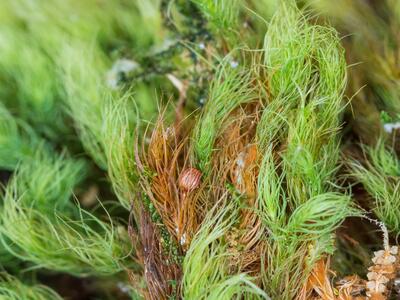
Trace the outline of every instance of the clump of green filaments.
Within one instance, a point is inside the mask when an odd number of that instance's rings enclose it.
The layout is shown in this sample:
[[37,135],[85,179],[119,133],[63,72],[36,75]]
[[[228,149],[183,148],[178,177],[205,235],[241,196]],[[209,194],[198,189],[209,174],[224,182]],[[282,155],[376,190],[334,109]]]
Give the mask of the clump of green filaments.
[[[99,1],[95,0],[3,0],[0,6],[0,299],[54,300],[73,299],[75,288],[84,297],[100,299],[205,299],[341,299],[345,292],[368,300],[366,278],[370,262],[368,254],[383,246],[376,225],[385,231],[385,252],[395,242],[400,230],[400,150],[398,137],[400,116],[397,31],[400,27],[400,7],[395,0],[386,0],[376,5],[361,1],[340,0],[341,10],[327,0],[132,0]],[[342,284],[347,275],[353,276],[354,282]],[[393,269],[400,272],[400,264],[394,259]],[[331,278],[335,271],[344,279]],[[357,270],[354,261],[363,266]]]

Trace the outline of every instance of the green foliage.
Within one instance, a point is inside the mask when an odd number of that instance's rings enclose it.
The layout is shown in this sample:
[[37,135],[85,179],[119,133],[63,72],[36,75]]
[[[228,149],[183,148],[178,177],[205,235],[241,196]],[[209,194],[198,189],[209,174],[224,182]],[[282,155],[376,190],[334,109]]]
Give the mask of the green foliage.
[[41,285],[27,285],[21,282],[16,278],[4,273],[0,274],[0,300],[22,300],[20,299],[28,300],[63,300],[56,292],[45,286]]
[[313,49],[317,49],[317,45],[313,44],[317,32],[316,27],[309,26],[304,16],[299,12],[294,1],[285,1],[280,4],[279,8],[272,19],[264,39],[265,63],[266,67],[271,71],[268,74],[270,81],[270,89],[273,97],[289,97],[291,102],[296,104],[299,98],[300,94],[298,87],[306,87],[312,73],[311,52]]
[[64,44],[60,59],[60,67],[62,71],[62,76],[66,92],[66,101],[69,112],[75,123],[80,138],[86,151],[87,151],[100,167],[106,168],[107,164],[102,137],[103,119],[104,109],[109,91],[106,90],[104,76],[106,69],[106,59],[102,53],[95,47],[85,49],[87,45],[78,43],[77,45]]
[[[2,100],[13,112],[33,126],[37,132],[56,142],[65,141],[65,135],[70,135],[71,131],[64,106],[66,101],[70,114],[75,116],[76,126],[80,132],[84,145],[102,168],[107,165],[98,140],[101,127],[100,101],[106,96],[101,87],[105,82],[106,71],[110,64],[102,51],[115,55],[127,45],[131,45],[147,54],[147,50],[154,44],[159,44],[163,35],[161,28],[161,17],[158,9],[160,0],[144,1],[140,0],[127,3],[123,1],[116,1],[100,3],[91,0],[83,2],[74,0],[66,1],[55,0],[49,6],[47,1],[34,1],[19,0],[15,1],[3,1],[0,5],[2,12],[2,27],[0,31],[0,80],[3,84],[0,93]],[[75,108],[78,103],[82,103],[82,109]],[[116,53],[109,53],[110,49]],[[136,56],[143,56],[142,52]]]
[[24,206],[32,206],[44,213],[52,214],[56,210],[62,211],[67,214],[69,210],[73,209],[73,204],[70,200],[73,189],[84,179],[87,172],[84,160],[75,160],[68,158],[65,154],[60,156],[56,156],[50,152],[46,152],[44,148],[40,147],[30,161],[23,161],[15,171],[15,176],[17,183],[15,186],[17,195],[21,195],[20,201],[22,201]]
[[359,215],[358,211],[351,206],[351,198],[347,195],[335,192],[326,192],[319,194],[292,208],[291,213],[287,215],[287,208],[290,197],[284,190],[285,186],[283,183],[284,175],[279,175],[278,167],[274,162],[272,152],[270,148],[264,155],[258,180],[260,215],[268,235],[269,246],[264,258],[268,267],[262,270],[264,283],[270,296],[282,294],[284,299],[289,299],[298,293],[302,283],[306,279],[314,264],[324,253],[333,253],[332,233],[343,221],[346,217]]
[[265,224],[268,224],[268,228],[273,232],[278,232],[285,225],[287,217],[286,216],[286,210],[288,203],[287,195],[285,193],[283,184],[284,176],[279,174],[278,171],[279,165],[275,164],[273,157],[272,147],[268,147],[263,154],[263,158],[260,164],[260,171],[257,189],[259,193],[258,195],[259,201],[259,208],[262,212],[261,217]]
[[139,177],[137,170],[135,159],[135,151],[136,135],[138,132],[136,109],[133,100],[129,94],[114,102],[109,102],[106,112],[104,123],[104,131],[103,135],[105,151],[108,164],[108,173],[116,193],[121,203],[125,208],[129,209],[131,203],[135,196],[136,186]]
[[351,175],[362,184],[372,199],[371,208],[378,218],[381,221],[386,225],[389,230],[393,231],[396,235],[400,234],[400,219],[397,212],[400,208],[400,161],[394,152],[387,147],[381,140],[375,147],[363,146],[367,160],[364,166],[359,161],[353,160],[348,163],[351,170]]
[[263,158],[258,179],[258,200],[261,217],[268,233],[269,248],[265,256],[268,267],[263,272],[264,284],[270,294],[283,299],[290,299],[296,295],[307,277],[313,266],[323,253],[332,253],[333,245],[331,235],[346,217],[359,214],[352,206],[350,196],[336,192],[332,181],[337,166],[339,151],[338,134],[342,109],[342,101],[346,78],[344,54],[336,33],[333,29],[309,24],[307,20],[299,11],[293,0],[281,3],[269,26],[264,45],[265,63],[268,69],[271,98],[262,115],[257,128],[257,135]]
[[217,68],[214,80],[211,84],[209,93],[207,103],[194,131],[194,151],[198,166],[204,173],[210,172],[210,162],[214,148],[214,144],[223,123],[228,117],[231,112],[242,105],[255,100],[255,90],[251,83],[251,72],[244,66],[232,67],[229,62],[231,56],[227,56],[220,64]]
[[[339,28],[352,35],[349,45],[352,63],[364,62],[358,68],[358,74],[352,78],[356,90],[351,92],[356,93],[365,83],[373,94],[372,105],[376,107],[378,111],[383,110],[387,111],[392,117],[400,112],[399,94],[400,90],[397,71],[398,67],[397,58],[399,44],[397,34],[400,25],[398,16],[399,8],[398,1],[386,0],[381,2],[376,7],[370,3],[363,1],[350,1],[342,0],[334,2],[327,0],[308,0],[307,3],[325,16]],[[361,111],[366,108],[360,108]]]
[[[66,124],[64,122],[65,114],[64,116],[60,102],[61,92],[56,75],[56,71],[52,62],[44,52],[37,40],[34,39],[23,31],[0,30],[0,75],[3,79],[4,89],[3,101],[9,106],[18,112],[18,116],[32,124],[38,132],[53,140],[59,140],[60,136],[58,134],[67,132]],[[15,97],[12,93],[16,93]]]
[[270,299],[265,292],[264,292],[253,283],[250,275],[243,273],[231,274],[228,269],[232,255],[227,252],[227,244],[224,238],[228,232],[234,225],[237,220],[239,211],[238,200],[229,197],[226,199],[221,199],[222,203],[218,203],[208,214],[201,227],[191,243],[190,247],[186,254],[183,264],[183,274],[182,285],[184,299],[207,299],[211,300],[224,299]]
[[[118,285],[121,292],[136,299],[153,292],[160,295],[173,287],[173,297],[188,299],[294,299],[307,288],[306,283],[318,260],[335,253],[335,231],[346,218],[362,215],[338,174],[342,145],[341,136],[347,73],[343,43],[349,50],[349,61],[365,61],[360,73],[351,74],[350,95],[368,81],[367,103],[372,103],[381,130],[378,113],[394,132],[399,114],[398,42],[397,33],[400,22],[398,0],[385,0],[380,7],[367,1],[329,0],[200,0],[182,1],[158,0],[110,1],[88,0],[4,0],[0,4],[0,178],[5,189],[0,202],[0,264],[11,273],[21,273],[21,267],[32,277],[50,272],[90,278],[92,282],[126,280],[121,271],[127,271],[133,289]],[[400,160],[395,150],[381,142],[374,147],[361,146],[367,158],[347,161],[352,177],[361,183],[371,198],[364,204],[397,236],[400,232]],[[0,278],[0,299],[61,299],[54,291],[38,285],[27,285],[4,273]],[[168,98],[165,118],[169,123],[174,116],[170,111],[178,100],[173,130],[151,145],[148,138],[158,111],[163,111],[164,98]],[[346,33],[359,33],[342,40],[334,29],[324,25],[323,19],[313,20],[298,9],[299,3],[326,13]],[[139,169],[136,164],[155,148],[152,163],[160,167],[148,174],[146,166]],[[354,124],[347,122],[348,144],[358,137]],[[345,269],[351,263],[343,246],[340,255]],[[113,210],[107,210],[99,198],[110,200]],[[194,231],[178,237],[181,226]],[[233,141],[223,141],[233,126]],[[142,204],[151,217],[141,219]],[[198,168],[201,174],[193,170],[181,176],[188,167]],[[201,107],[200,95],[206,95],[205,107]],[[363,265],[370,257],[363,253]],[[357,249],[369,250],[364,244]]]
[[199,8],[205,16],[211,23],[214,29],[219,31],[226,30],[233,30],[237,24],[238,20],[239,13],[241,6],[241,0],[192,0]]
[[[13,21],[29,24],[28,30],[45,48],[49,52],[57,51],[60,41],[71,37],[83,41],[90,42],[96,39],[103,47],[124,45],[125,43],[132,44],[142,50],[148,47],[162,36],[160,14],[156,11],[159,5],[159,0],[144,1],[140,0],[128,2],[122,0],[101,2],[90,0],[84,2],[77,0],[64,1],[60,0],[52,1],[50,6],[46,0],[33,1],[19,0],[2,2],[2,9],[15,16]],[[138,26],[142,26],[141,30],[137,30]]]
[[[16,199],[5,198],[6,203],[2,212],[2,218],[1,241],[8,251],[19,259],[33,263],[32,268],[42,268],[69,273],[78,276],[96,275],[100,276],[111,275],[123,270],[123,260],[129,253],[129,241],[124,236],[120,236],[116,228],[101,221],[87,212],[81,211],[82,219],[74,220],[59,216],[51,219],[46,215],[33,208],[24,208],[18,202],[10,203]],[[92,223],[93,229],[87,223]]]
[[306,21],[293,5],[282,5],[281,9],[273,19],[268,31],[265,46],[265,54],[267,66],[271,70],[270,87],[272,94],[271,105],[265,109],[257,129],[259,142],[262,149],[273,143],[280,143],[286,146],[282,154],[282,167],[285,171],[289,203],[295,207],[304,202],[309,198],[324,192],[335,169],[339,152],[337,134],[339,128],[343,94],[346,80],[344,55],[336,33],[330,29],[318,26],[308,25]]
[[7,192],[1,214],[2,219],[1,226],[1,241],[6,249],[19,259],[33,263],[32,268],[44,268],[68,273],[78,276],[96,275],[101,276],[113,274],[123,270],[123,260],[129,253],[129,241],[122,231],[122,236],[114,226],[101,221],[90,213],[80,210],[81,217],[78,221],[57,215],[53,219],[33,208],[22,206],[19,200]]
[[[129,254],[130,248],[127,233],[114,226],[113,222],[103,222],[92,214],[76,207],[74,217],[69,217],[65,210],[68,205],[66,201],[70,198],[72,186],[78,182],[81,175],[76,174],[82,170],[82,166],[79,162],[65,161],[61,157],[53,160],[44,159],[39,165],[22,165],[8,184],[3,197],[3,203],[0,214],[0,236],[2,245],[12,254],[20,259],[34,264],[31,268],[44,268],[65,272],[79,276],[86,276],[91,274],[102,275],[109,275],[123,270],[122,260]],[[40,182],[28,182],[32,173],[39,178],[43,178],[45,185]]]
[[[76,125],[81,140],[85,149],[102,169],[107,170],[117,196],[124,207],[128,208],[134,196],[135,185],[138,177],[135,162],[135,134],[143,134],[138,123],[140,119],[136,105],[143,110],[144,117],[150,117],[154,112],[151,102],[153,101],[143,89],[138,91],[138,101],[133,100],[130,92],[112,91],[107,87],[104,77],[107,59],[98,51],[81,51],[82,47],[65,46],[61,61],[67,94],[66,100],[70,114]],[[77,63],[71,63],[76,56],[82,60]]]
[[[278,8],[279,0],[252,0],[248,2],[252,5],[250,7],[257,16],[259,18],[264,22],[270,21],[277,9]],[[264,26],[263,27],[265,28],[265,24],[263,24]]]
[[0,103],[0,168],[8,170],[14,170],[21,161],[31,159],[34,157],[35,153],[34,149],[42,145],[44,151],[43,139],[42,141],[31,127],[23,121],[15,118],[7,109],[5,106]]

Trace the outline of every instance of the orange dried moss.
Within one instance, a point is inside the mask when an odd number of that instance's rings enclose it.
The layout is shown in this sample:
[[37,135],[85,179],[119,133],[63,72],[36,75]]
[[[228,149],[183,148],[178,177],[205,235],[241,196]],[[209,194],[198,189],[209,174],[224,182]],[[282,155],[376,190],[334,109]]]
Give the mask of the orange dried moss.
[[329,257],[322,258],[316,263],[297,300],[304,300],[308,299],[319,300],[357,300],[366,299],[361,295],[365,290],[365,281],[360,279],[355,275],[347,277],[339,281],[337,287],[335,288],[332,283],[332,278],[335,274],[329,269],[330,263]]
[[198,174],[198,184],[193,188],[188,190],[180,184],[181,174],[190,167],[188,164],[188,138],[184,137],[181,138],[176,135],[177,131],[182,132],[181,128],[171,127],[164,128],[162,115],[157,122],[155,128],[152,133],[146,153],[143,158],[142,176],[141,185],[160,216],[169,233],[179,245],[182,250],[186,250],[193,235],[197,230],[202,209],[199,199],[203,186],[201,183],[201,174]]

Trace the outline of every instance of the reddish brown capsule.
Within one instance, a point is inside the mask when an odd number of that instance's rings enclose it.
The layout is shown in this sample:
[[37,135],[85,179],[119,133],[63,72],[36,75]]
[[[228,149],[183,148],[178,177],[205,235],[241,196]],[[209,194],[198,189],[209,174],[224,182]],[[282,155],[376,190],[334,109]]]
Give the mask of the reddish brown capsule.
[[190,192],[198,188],[201,183],[201,179],[202,175],[200,171],[194,168],[189,168],[184,170],[181,174],[179,178],[179,187],[182,191],[186,192]]

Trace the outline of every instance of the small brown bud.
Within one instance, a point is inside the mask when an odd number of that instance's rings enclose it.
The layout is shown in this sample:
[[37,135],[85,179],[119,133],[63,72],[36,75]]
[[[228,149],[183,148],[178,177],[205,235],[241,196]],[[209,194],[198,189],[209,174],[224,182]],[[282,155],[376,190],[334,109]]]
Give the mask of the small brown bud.
[[179,178],[179,187],[182,191],[186,192],[190,192],[194,190],[200,186],[201,180],[202,175],[200,171],[194,168],[186,168],[181,174]]

